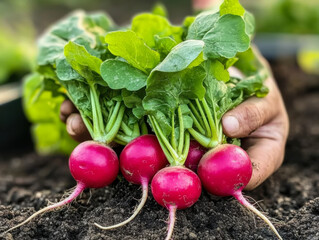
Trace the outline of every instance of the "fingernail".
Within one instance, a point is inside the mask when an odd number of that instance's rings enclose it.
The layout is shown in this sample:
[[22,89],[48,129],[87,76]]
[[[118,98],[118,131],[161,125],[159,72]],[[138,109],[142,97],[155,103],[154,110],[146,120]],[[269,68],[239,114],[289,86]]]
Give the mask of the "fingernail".
[[70,135],[75,135],[74,126],[74,118],[71,114],[67,119],[66,125],[67,131]]
[[239,128],[239,123],[236,117],[232,116],[227,116],[222,119],[222,123],[225,131],[230,134],[236,134],[234,133],[238,132]]

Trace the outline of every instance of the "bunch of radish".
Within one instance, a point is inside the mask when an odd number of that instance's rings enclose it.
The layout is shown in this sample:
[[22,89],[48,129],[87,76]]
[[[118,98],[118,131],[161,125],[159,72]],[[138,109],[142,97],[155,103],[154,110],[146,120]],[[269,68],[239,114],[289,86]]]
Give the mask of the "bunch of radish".
[[[43,78],[43,89],[51,90],[52,94],[67,96],[77,108],[93,140],[81,143],[72,152],[69,159],[70,172],[77,183],[76,188],[70,196],[63,200],[40,210],[21,223],[11,228],[7,232],[26,224],[40,214],[63,206],[71,202],[86,188],[100,188],[108,186],[115,180],[120,169],[121,173],[128,182],[142,186],[142,197],[138,206],[128,219],[112,226],[103,226],[95,222],[96,227],[106,230],[120,227],[132,221],[142,209],[148,197],[149,183],[154,199],[169,211],[168,230],[166,240],[171,239],[174,229],[176,210],[190,207],[199,200],[203,186],[209,193],[219,196],[233,196],[243,205],[263,219],[280,240],[280,235],[270,221],[243,197],[242,192],[252,176],[252,164],[246,152],[238,146],[230,143],[239,143],[239,139],[229,139],[223,133],[221,121],[223,115],[251,96],[264,97],[269,91],[263,84],[268,75],[266,67],[259,61],[251,45],[254,24],[252,15],[244,10],[237,0],[223,2],[218,12],[204,12],[195,17],[188,17],[181,26],[172,26],[166,17],[155,12],[140,14],[134,17],[130,27],[121,29],[112,22],[106,15],[100,14],[87,15],[82,12],[77,12],[55,25],[39,41],[38,71]],[[230,66],[235,66],[246,76],[242,79],[231,77],[228,70]],[[108,146],[113,142],[125,146],[120,155],[119,160],[115,152]],[[74,32],[69,33],[66,28]]]

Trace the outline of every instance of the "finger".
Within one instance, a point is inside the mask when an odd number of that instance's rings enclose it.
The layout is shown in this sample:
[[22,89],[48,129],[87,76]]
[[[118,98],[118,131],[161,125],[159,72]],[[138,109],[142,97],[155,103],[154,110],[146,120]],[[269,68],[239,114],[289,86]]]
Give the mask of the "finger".
[[226,135],[230,137],[236,137],[238,138],[247,136],[255,130],[270,121],[275,115],[277,110],[276,107],[270,105],[269,102],[264,99],[259,99],[254,97],[254,98],[249,99],[238,106],[234,109],[226,113],[222,118],[223,130]]
[[75,140],[79,142],[81,142],[92,139],[79,113],[73,113],[67,118],[66,123],[66,128],[69,135]]
[[269,93],[266,97],[262,98],[252,97],[248,99],[239,105],[235,108],[229,111],[223,116],[222,120],[223,130],[226,135],[230,137],[235,137],[239,138],[247,136],[255,130],[275,118],[280,109],[282,109],[282,102],[280,98],[280,94],[274,80],[270,76],[265,83],[269,89]]
[[60,107],[60,117],[61,121],[63,121],[65,123],[70,114],[75,113],[79,112],[78,111],[74,105],[70,100],[66,100],[63,102],[62,103]]
[[278,142],[271,139],[263,138],[265,139],[249,139],[250,143],[248,144],[251,145],[247,150],[248,155],[249,155],[252,162],[253,168],[253,172],[250,181],[244,190],[251,190],[255,188],[268,178],[269,176],[279,168],[283,161],[284,157],[284,150],[283,143]]

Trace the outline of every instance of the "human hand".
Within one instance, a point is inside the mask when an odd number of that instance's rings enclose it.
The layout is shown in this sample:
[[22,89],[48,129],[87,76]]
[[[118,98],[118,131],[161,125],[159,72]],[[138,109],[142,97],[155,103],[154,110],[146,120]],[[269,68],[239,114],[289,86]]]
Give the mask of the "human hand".
[[66,122],[66,129],[69,135],[75,140],[79,142],[81,142],[92,139],[78,111],[71,101],[70,100],[66,100],[61,104],[60,111],[60,118],[65,124]]
[[[279,90],[272,75],[265,81],[265,85],[269,88],[269,92],[267,96],[263,98],[253,97],[248,99],[235,108],[226,113],[222,119],[223,130],[226,135],[230,137],[242,138],[242,146],[247,152],[252,162],[253,168],[252,178],[245,189],[250,190],[254,189],[264,181],[279,168],[283,161],[286,141],[288,136],[289,126],[288,116]],[[266,60],[261,57],[259,58],[267,66]]]

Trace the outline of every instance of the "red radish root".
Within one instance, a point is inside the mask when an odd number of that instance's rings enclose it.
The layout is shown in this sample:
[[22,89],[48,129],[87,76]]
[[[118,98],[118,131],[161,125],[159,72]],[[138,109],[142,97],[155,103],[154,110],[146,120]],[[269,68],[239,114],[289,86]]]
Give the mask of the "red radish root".
[[195,140],[191,140],[190,142],[189,151],[184,165],[188,168],[195,172],[197,171],[198,165],[199,162],[202,157],[207,151],[207,149],[205,148],[196,141]]
[[88,141],[80,144],[74,149],[70,156],[69,161],[69,168],[72,175],[77,182],[76,187],[69,197],[59,202],[52,205],[46,207],[38,211],[21,223],[11,228],[4,232],[4,234],[23,225],[27,223],[33,219],[37,216],[41,214],[58,208],[70,203],[83,192],[84,189],[89,188],[99,188],[104,187],[108,185],[114,181],[117,175],[119,168],[119,164],[118,159],[116,153],[112,149],[107,146],[103,144],[92,141]]
[[233,196],[244,206],[260,217],[271,229],[279,239],[282,239],[278,232],[269,219],[265,216],[247,201],[242,194],[242,191],[248,183],[252,175],[252,165],[248,154],[241,148],[235,145],[227,144],[223,144],[212,149],[204,155],[199,164],[198,169],[198,174],[205,189],[212,194],[219,196]]
[[199,199],[201,192],[201,183],[199,178],[194,172],[187,168],[179,166],[170,166],[172,167],[167,167],[159,171],[154,177],[151,184],[151,188],[154,199],[161,205],[169,210],[169,218],[168,231],[166,239],[167,240],[171,239],[175,222],[175,214],[177,209],[183,209],[187,208],[191,206]]
[[155,135],[143,135],[136,138],[128,144],[125,147],[121,153],[120,158],[120,168],[123,175],[126,180],[134,184],[138,184],[142,186],[142,197],[139,204],[130,217],[124,221],[115,225],[104,227],[96,223],[94,223],[96,226],[104,230],[108,230],[120,227],[128,223],[133,220],[144,206],[148,196],[148,185],[153,177],[157,172],[168,164],[168,162]]

